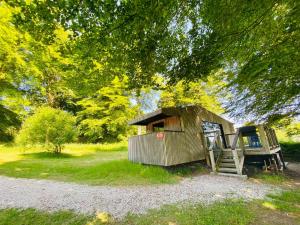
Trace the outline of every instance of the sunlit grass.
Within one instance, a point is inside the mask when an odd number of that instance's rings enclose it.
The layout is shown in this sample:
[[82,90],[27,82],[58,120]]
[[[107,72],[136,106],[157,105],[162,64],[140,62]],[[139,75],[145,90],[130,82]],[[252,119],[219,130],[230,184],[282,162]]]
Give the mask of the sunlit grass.
[[65,146],[63,153],[59,155],[48,152],[41,146],[34,146],[30,148],[26,148],[18,146],[0,146],[0,157],[2,160],[0,166],[0,175],[23,178],[49,179],[61,181],[81,183],[95,185],[137,185],[150,184],[173,183],[178,182],[180,177],[185,176],[194,172],[186,168],[182,168],[183,174],[180,169],[173,172],[157,166],[148,166],[129,162],[127,159],[127,143],[116,143],[114,144],[69,144]]
[[296,213],[300,216],[300,189],[295,189],[297,190],[286,191],[282,193],[279,195],[270,194],[268,195],[269,201],[267,201],[268,203],[273,205],[274,209],[277,209],[285,212],[289,212]]
[[115,151],[127,151],[127,142],[121,142],[117,143],[99,144],[70,144],[66,145],[63,151],[66,153],[70,153],[74,155],[80,156],[98,152],[101,151],[110,151],[108,152]]
[[0,145],[0,165],[4,163],[16,161],[27,158],[36,156],[36,157],[40,156],[44,158],[53,158],[55,157],[60,158],[64,158],[64,156],[82,156],[95,155],[99,152],[105,151],[112,152],[124,152],[123,156],[127,150],[127,143],[123,142],[118,143],[108,144],[65,144],[62,155],[57,155],[53,154],[44,146],[25,146],[11,145],[13,146]]
[[32,209],[21,210],[11,209],[0,210],[0,219],[3,224],[14,224],[18,225],[29,224],[42,225],[55,224],[89,224],[98,225],[102,224],[115,225],[154,225],[152,224],[161,225],[190,225],[194,224],[205,225],[212,225],[216,224],[221,225],[245,225],[252,221],[253,217],[253,213],[246,206],[244,202],[227,200],[227,201],[219,203],[206,207],[199,204],[193,206],[179,207],[175,205],[170,206],[166,206],[159,210],[152,210],[145,215],[129,215],[122,220],[117,221],[117,220],[103,218],[96,214],[92,216],[80,214],[76,214],[71,212],[65,212],[47,213]]

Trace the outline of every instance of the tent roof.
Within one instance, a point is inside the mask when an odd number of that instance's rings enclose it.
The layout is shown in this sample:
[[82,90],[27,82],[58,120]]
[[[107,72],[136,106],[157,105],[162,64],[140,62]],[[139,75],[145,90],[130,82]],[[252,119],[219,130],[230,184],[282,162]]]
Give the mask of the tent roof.
[[133,120],[129,121],[129,125],[146,125],[152,122],[157,121],[161,119],[167,118],[167,117],[179,115],[179,111],[177,107],[171,107],[167,108],[161,108],[155,111],[141,116]]
[[169,107],[165,108],[161,108],[155,111],[141,116],[133,120],[129,121],[128,125],[147,125],[152,122],[160,120],[168,117],[175,116],[179,116],[182,114],[182,110],[187,110],[191,109],[200,108],[207,111],[212,114],[230,123],[232,123],[231,122],[223,118],[218,115],[207,110],[201,106],[197,105],[182,105],[184,106]]

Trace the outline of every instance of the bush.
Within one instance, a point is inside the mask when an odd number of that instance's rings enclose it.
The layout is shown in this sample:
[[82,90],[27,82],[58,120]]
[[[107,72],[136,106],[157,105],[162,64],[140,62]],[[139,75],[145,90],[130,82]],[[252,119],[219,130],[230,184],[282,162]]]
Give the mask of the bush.
[[300,161],[300,142],[281,142],[280,144],[283,154],[285,158],[292,159],[294,161]]
[[76,137],[75,118],[67,112],[49,107],[40,107],[35,113],[35,114],[27,118],[23,124],[21,129],[17,138],[17,142],[23,144],[44,144],[49,147],[51,147],[51,150],[56,153],[60,153],[62,149],[63,144],[65,143],[74,141]]

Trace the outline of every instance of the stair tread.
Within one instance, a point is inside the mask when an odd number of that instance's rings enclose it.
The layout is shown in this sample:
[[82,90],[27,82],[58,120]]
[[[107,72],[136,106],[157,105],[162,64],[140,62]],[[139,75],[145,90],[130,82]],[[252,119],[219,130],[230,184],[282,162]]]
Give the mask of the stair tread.
[[236,172],[236,168],[229,168],[223,167],[219,167],[220,171],[221,169],[228,170],[235,170]]
[[221,172],[216,173],[212,172],[212,174],[223,176],[235,177],[243,179],[247,180],[245,179],[247,179],[247,175],[242,175],[230,173],[219,173]]
[[226,172],[237,173],[237,169],[235,168],[224,168],[222,167],[217,170],[221,172]]
[[221,162],[234,162],[234,160],[232,159],[221,159]]
[[224,168],[229,167],[234,167],[235,168],[236,167],[234,163],[220,163],[220,166]]

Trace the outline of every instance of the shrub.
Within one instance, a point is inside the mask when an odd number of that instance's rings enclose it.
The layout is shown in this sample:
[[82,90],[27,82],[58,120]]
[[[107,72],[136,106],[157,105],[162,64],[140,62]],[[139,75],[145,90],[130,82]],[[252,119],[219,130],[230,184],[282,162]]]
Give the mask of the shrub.
[[63,144],[65,143],[74,141],[76,137],[75,118],[67,112],[49,107],[40,107],[35,113],[35,114],[27,118],[23,124],[21,129],[17,138],[17,142],[24,144],[44,144],[49,147],[51,147],[51,150],[55,153],[60,153],[62,149]]
[[300,142],[281,142],[280,144],[283,154],[285,158],[292,159],[294,161],[300,161]]

